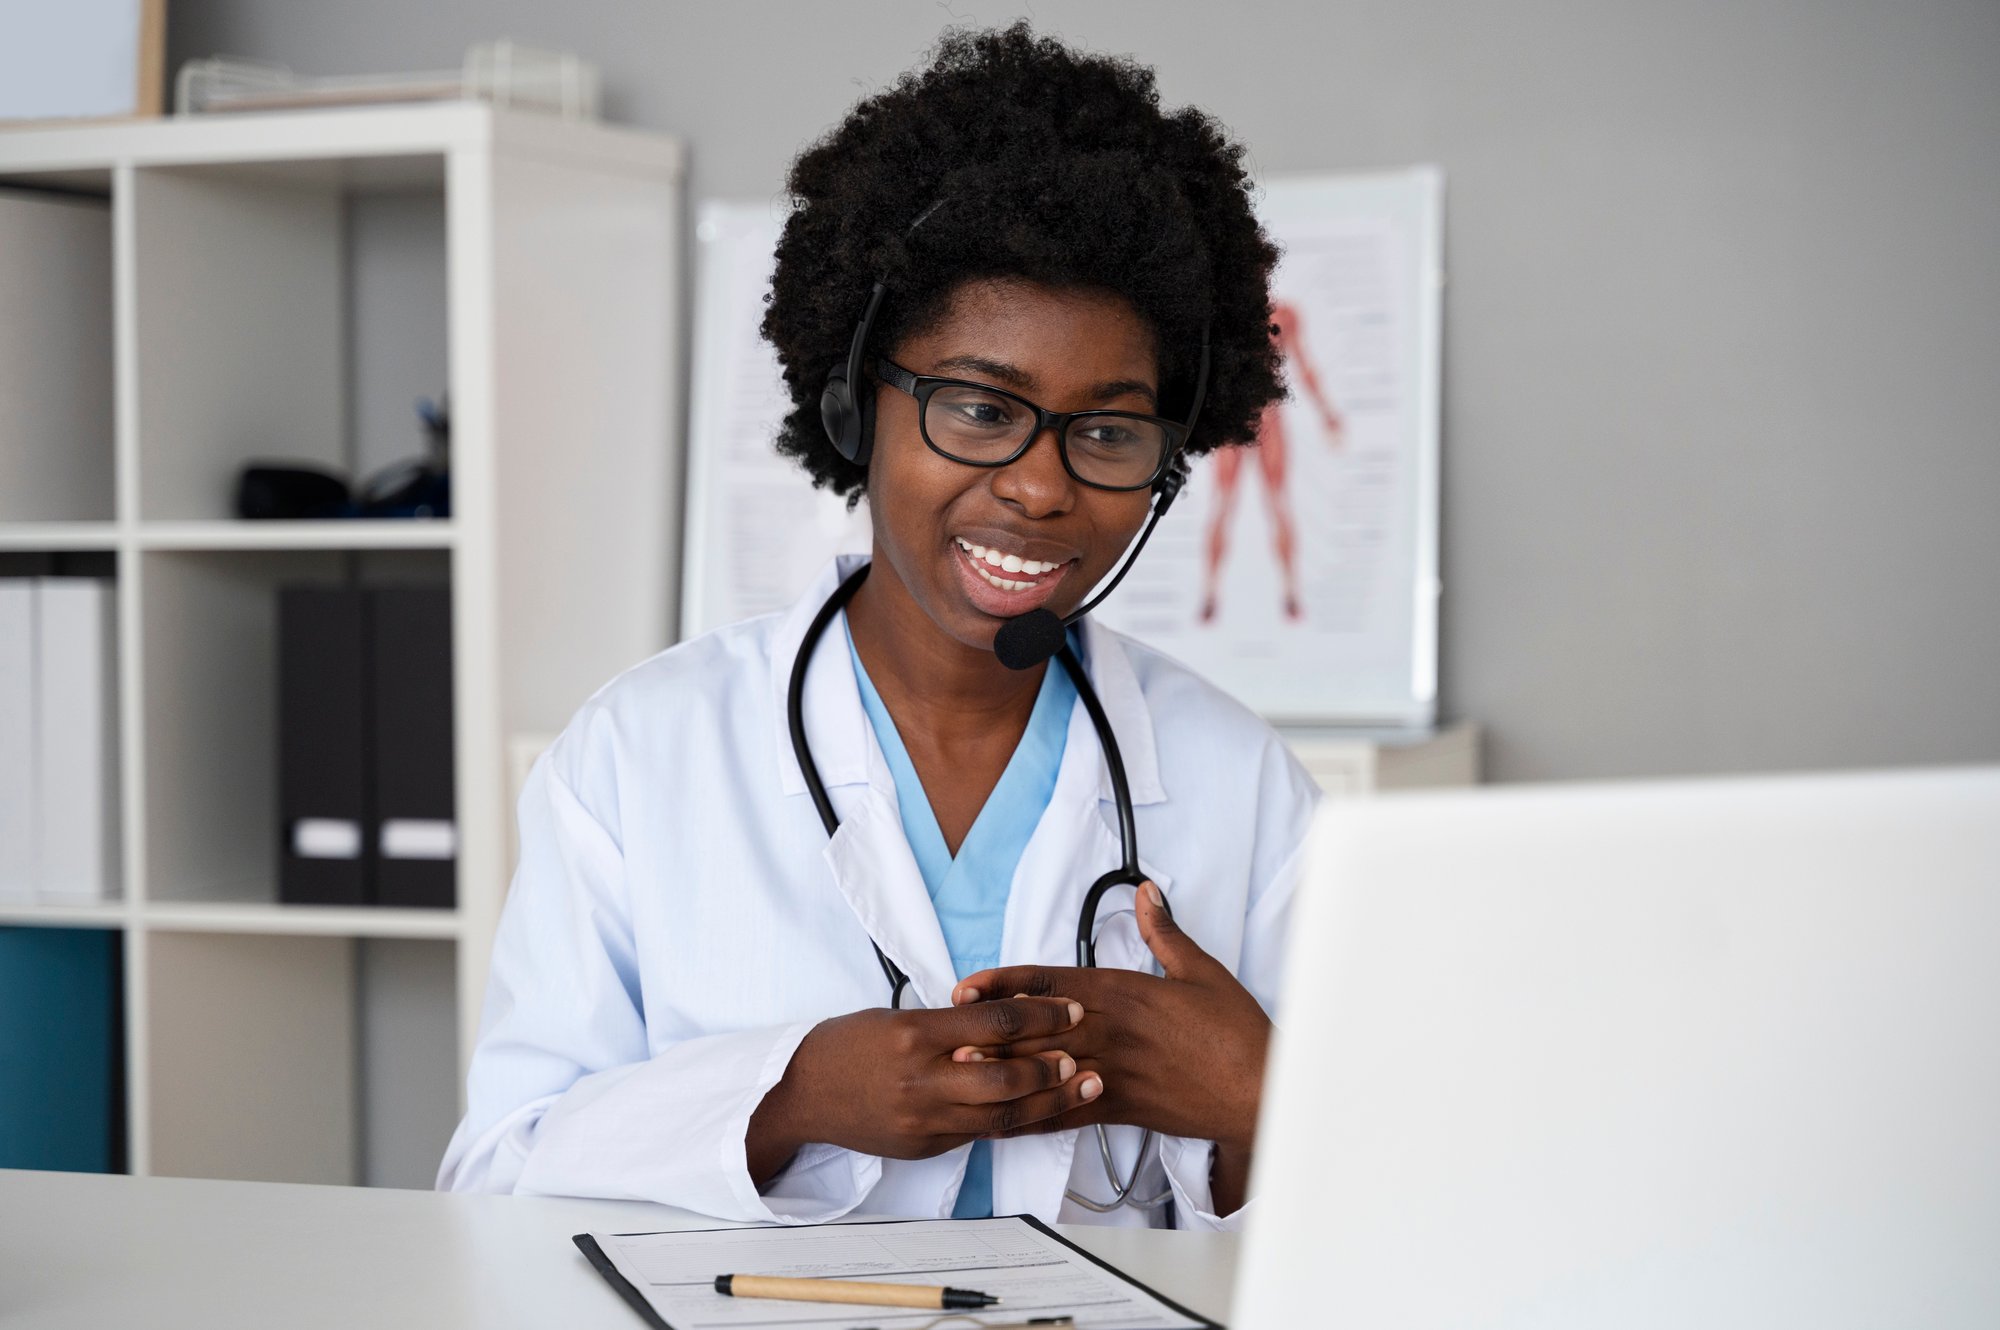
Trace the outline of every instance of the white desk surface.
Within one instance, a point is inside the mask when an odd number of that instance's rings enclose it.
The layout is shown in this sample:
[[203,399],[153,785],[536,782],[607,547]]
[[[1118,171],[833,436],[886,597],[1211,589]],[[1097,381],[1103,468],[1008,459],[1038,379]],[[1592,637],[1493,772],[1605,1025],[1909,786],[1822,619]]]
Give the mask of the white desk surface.
[[[12,1330],[128,1326],[204,1328],[257,1327],[563,1327],[567,1330],[634,1330],[642,1324],[570,1242],[572,1233],[717,1226],[713,1220],[665,1207],[634,1203],[499,1196],[456,1196],[414,1191],[0,1170],[0,1323]],[[1064,1225],[1064,1235],[1178,1302],[1218,1320],[1226,1317],[1237,1257],[1235,1236]]]

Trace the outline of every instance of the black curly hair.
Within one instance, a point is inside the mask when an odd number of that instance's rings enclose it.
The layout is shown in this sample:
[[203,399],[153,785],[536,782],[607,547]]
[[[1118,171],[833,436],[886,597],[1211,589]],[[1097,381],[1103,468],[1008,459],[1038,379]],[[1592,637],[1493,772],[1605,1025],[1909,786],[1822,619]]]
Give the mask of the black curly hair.
[[1243,150],[1212,117],[1193,107],[1162,113],[1153,71],[1130,60],[1078,52],[1020,22],[1003,30],[948,30],[928,65],[866,100],[795,160],[787,182],[792,208],[778,243],[772,290],[760,330],[776,349],[792,404],[775,443],[807,469],[816,485],[858,501],[867,471],[839,456],[824,433],[818,404],[830,370],[845,363],[854,328],[875,280],[886,273],[889,288],[871,335],[872,349],[897,345],[943,314],[953,293],[969,279],[1004,277],[1113,292],[1128,300],[1155,333],[1162,377],[1161,414],[1180,419],[1191,405],[1204,321],[1209,325],[1212,370],[1188,453],[1250,440],[1262,408],[1285,395],[1270,334],[1270,275],[1279,255],[1253,214]]

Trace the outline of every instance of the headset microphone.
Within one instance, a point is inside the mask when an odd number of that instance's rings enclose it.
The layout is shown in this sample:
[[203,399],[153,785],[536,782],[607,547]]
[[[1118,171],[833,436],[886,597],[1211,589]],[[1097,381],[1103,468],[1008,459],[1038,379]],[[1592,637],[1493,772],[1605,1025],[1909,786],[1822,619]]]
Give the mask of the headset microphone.
[[1100,592],[1068,616],[1060,617],[1043,607],[1005,621],[996,635],[993,649],[999,660],[1011,670],[1027,670],[1048,660],[1061,651],[1068,628],[1098,606],[1131,569],[1156,526],[1172,504],[1188,477],[1186,459],[1177,456],[1157,486],[1157,498],[1152,514],[1124,564]]

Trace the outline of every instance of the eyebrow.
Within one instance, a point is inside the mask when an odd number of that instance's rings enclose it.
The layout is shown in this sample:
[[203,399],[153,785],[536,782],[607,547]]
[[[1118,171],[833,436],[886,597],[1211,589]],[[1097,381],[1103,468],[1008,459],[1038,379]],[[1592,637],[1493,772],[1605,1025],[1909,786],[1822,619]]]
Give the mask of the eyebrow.
[[[1015,365],[972,355],[960,355],[937,361],[934,368],[938,372],[954,370],[985,376],[1019,392],[1033,385],[1033,377]],[[1085,390],[1092,401],[1107,401],[1129,394],[1142,396],[1157,409],[1158,400],[1155,390],[1145,382],[1129,379],[1118,379],[1098,383]]]

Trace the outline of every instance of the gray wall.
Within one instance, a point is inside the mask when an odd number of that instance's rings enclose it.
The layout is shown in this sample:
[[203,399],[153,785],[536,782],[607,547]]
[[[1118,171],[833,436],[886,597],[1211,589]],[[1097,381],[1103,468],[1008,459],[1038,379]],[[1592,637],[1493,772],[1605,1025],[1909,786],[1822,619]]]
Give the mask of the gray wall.
[[[1041,0],[1030,14],[1044,30],[1154,63],[1168,103],[1199,102],[1232,125],[1268,172],[1439,163],[1448,176],[1444,684],[1447,710],[1489,725],[1495,777],[1533,779],[2000,759],[2000,47],[2000,5],[1991,0],[1510,0],[1409,0],[1258,6]],[[890,0],[849,3],[668,3],[652,0],[173,0],[173,59],[223,52],[274,58],[315,74],[453,66],[470,40],[503,35],[576,50],[603,65],[611,118],[679,133],[692,145],[694,197],[770,195],[797,149],[916,59],[947,21],[1004,22],[1014,8]]]

